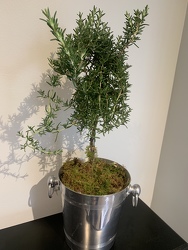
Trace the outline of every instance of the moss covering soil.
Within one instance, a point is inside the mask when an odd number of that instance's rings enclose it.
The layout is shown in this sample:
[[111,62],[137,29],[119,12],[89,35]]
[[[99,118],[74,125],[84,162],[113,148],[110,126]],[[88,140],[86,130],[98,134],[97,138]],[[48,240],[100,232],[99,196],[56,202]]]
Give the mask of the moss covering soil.
[[91,162],[90,161],[84,162],[76,158],[66,161],[63,165],[60,172],[60,179],[65,186],[70,189],[76,192],[88,195],[107,195],[112,194],[118,192],[122,190],[129,185],[130,181],[130,177],[128,173],[125,168],[118,164],[113,162],[109,162],[108,160],[97,158]]

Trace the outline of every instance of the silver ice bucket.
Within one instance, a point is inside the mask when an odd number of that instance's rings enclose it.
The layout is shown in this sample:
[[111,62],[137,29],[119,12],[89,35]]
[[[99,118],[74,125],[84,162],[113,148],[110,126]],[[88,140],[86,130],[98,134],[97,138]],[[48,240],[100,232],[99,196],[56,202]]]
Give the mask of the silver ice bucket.
[[[136,206],[138,201],[138,197],[140,193],[140,186],[138,185],[131,186],[129,182],[128,186],[125,189],[117,193],[102,196],[86,195],[75,192],[71,190],[65,186],[58,180],[54,177],[50,177],[48,180],[49,193],[49,197],[52,197],[52,194],[55,189],[59,189],[59,185],[61,185],[62,193],[63,210],[64,226],[64,230],[66,238],[67,243],[72,250],[107,250],[111,248],[113,244],[115,239],[122,206],[123,202],[128,195],[132,192],[133,198],[133,206]],[[127,176],[131,177],[130,176],[127,170]]]

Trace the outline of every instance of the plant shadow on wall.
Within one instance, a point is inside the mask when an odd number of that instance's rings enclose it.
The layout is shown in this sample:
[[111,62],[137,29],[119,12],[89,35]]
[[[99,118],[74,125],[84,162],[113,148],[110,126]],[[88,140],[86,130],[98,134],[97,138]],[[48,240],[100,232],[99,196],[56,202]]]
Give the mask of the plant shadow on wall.
[[[84,141],[80,136],[80,134],[76,132],[76,128],[74,127],[69,128],[69,130],[60,129],[59,126],[58,138],[56,138],[56,133],[48,133],[45,129],[45,140],[41,141],[40,145],[36,146],[45,151],[47,147],[50,148],[50,151],[47,150],[47,154],[40,154],[40,160],[39,165],[41,166],[40,170],[46,172],[46,165],[50,169],[40,181],[35,185],[34,185],[30,191],[30,197],[28,203],[33,209],[33,215],[35,219],[42,217],[44,214],[53,213],[57,212],[61,207],[62,202],[60,193],[56,193],[53,200],[49,199],[47,192],[48,192],[47,183],[49,176],[58,176],[58,171],[62,164],[65,159],[70,158],[74,156],[75,152],[78,153],[78,151],[83,151]],[[61,79],[61,84],[58,93],[58,97],[63,101],[67,101],[72,95],[73,88],[71,83],[65,79]],[[43,87],[43,91],[39,90],[39,97],[42,95],[46,109],[49,107],[49,100],[50,96],[54,96],[53,88],[49,84],[49,79],[51,76],[48,72],[45,82],[45,88]],[[38,136],[43,140],[43,133],[38,135],[38,131],[42,132],[41,130],[40,124],[34,128],[33,126],[33,132],[37,136],[32,138],[31,142],[29,136],[27,140],[29,139],[28,144],[31,148],[38,142]],[[61,122],[65,120],[70,116],[69,112],[57,110],[57,114],[56,121],[57,127],[61,120]],[[43,122],[50,122],[45,115]],[[58,148],[61,148],[63,151],[63,156],[59,152]],[[55,152],[57,147],[57,154],[54,154]],[[45,99],[48,101],[45,104]],[[51,155],[51,150],[54,152]],[[31,132],[30,127],[29,130]]]
[[3,146],[6,150],[4,151],[4,155],[1,154],[0,163],[0,174],[6,177],[10,176],[17,179],[22,178],[27,178],[28,174],[21,171],[21,167],[24,162],[28,162],[33,156],[33,154],[23,154],[20,150],[19,138],[16,136],[17,132],[22,126],[22,121],[28,119],[34,114],[38,112],[39,107],[41,104],[37,101],[36,105],[32,104],[34,98],[36,94],[36,87],[33,83],[32,88],[30,95],[23,100],[18,108],[18,113],[13,114],[8,116],[8,120],[4,121],[3,117],[0,118],[0,139]]
[[[38,218],[45,214],[45,211],[50,210],[49,202],[53,201],[48,198],[47,178],[52,175],[57,175],[57,173],[62,164],[63,158],[68,158],[76,151],[82,150],[82,146],[84,143],[83,138],[81,141],[80,135],[76,133],[76,129],[73,127],[65,131],[58,136],[58,140],[54,143],[54,138],[53,134],[47,135],[41,143],[42,147],[57,148],[62,148],[64,151],[64,155],[55,155],[39,154],[41,153],[27,150],[27,152],[20,150],[20,144],[22,144],[22,138],[16,135],[18,131],[27,131],[28,127],[25,124],[29,121],[33,126],[33,127],[38,125],[37,117],[43,116],[43,108],[45,100],[42,100],[39,95],[40,89],[42,89],[47,93],[49,93],[50,89],[46,83],[52,71],[47,70],[47,72],[42,74],[40,83],[37,85],[33,84],[30,93],[20,104],[18,108],[18,112],[9,116],[7,121],[4,121],[2,116],[0,119],[0,141],[6,148],[5,156],[1,154],[0,161],[0,173],[5,178],[26,179],[29,177],[25,167],[34,157],[38,159],[37,168],[44,176],[38,183],[31,188],[30,192],[30,196],[28,200],[28,205],[32,207],[34,218]],[[72,87],[70,82],[66,81],[66,84],[62,85],[58,93],[61,98],[67,100],[72,94]],[[63,111],[63,114],[59,113],[59,117],[66,120],[70,113]],[[53,202],[60,204],[60,197],[57,196]],[[36,169],[36,165],[32,167]]]

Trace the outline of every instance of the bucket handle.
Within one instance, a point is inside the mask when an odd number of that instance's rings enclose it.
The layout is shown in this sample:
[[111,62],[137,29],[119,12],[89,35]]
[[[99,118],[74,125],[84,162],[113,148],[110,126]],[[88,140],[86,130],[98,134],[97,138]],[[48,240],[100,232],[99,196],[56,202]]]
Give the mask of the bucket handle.
[[136,184],[135,183],[132,187],[130,184],[128,190],[127,195],[132,194],[132,203],[133,207],[136,207],[138,204],[139,196],[141,192],[141,188],[140,185]]
[[54,176],[50,176],[47,181],[48,189],[48,197],[51,198],[52,198],[54,191],[56,191],[60,190],[60,181]]

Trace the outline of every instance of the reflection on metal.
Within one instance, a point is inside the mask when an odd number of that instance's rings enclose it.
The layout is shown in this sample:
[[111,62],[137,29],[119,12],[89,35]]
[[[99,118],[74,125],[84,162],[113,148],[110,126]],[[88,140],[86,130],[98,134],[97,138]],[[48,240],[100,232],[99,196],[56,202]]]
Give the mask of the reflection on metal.
[[128,192],[129,195],[131,192],[132,196],[132,203],[133,207],[136,207],[138,204],[138,199],[141,192],[141,188],[138,184],[134,184],[132,187],[130,184]]
[[56,191],[60,190],[60,182],[59,178],[57,178],[54,176],[50,176],[48,179],[47,183],[48,187],[48,194],[49,198],[52,198],[53,193]]
[[[73,191],[69,189],[62,184],[62,198],[63,206],[64,224],[64,228],[66,239],[68,244],[72,250],[109,250],[112,246],[114,242],[116,234],[118,222],[120,217],[121,210],[123,202],[128,195],[132,194],[133,200],[132,198],[133,206],[137,206],[138,202],[138,198],[141,190],[139,185],[136,184],[132,186],[130,184],[130,180],[129,180],[125,189],[117,193],[113,194],[100,196],[88,195],[81,194]],[[52,197],[54,191],[60,189],[59,184],[59,180],[53,176],[48,179],[49,197]],[[126,173],[130,179],[130,175],[125,168]],[[61,168],[58,175],[61,176]]]

